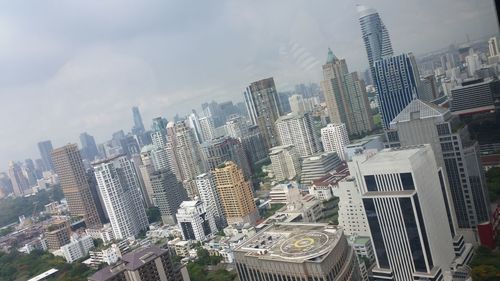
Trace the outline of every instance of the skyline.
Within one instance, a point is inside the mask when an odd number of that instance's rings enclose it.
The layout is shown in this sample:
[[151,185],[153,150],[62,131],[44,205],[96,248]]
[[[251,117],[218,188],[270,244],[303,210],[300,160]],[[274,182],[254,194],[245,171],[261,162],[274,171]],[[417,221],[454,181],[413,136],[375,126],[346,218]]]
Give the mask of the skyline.
[[[345,58],[353,71],[364,71],[368,65],[361,38],[355,4],[351,0],[340,3],[320,2],[309,8],[304,1],[295,1],[284,6],[277,3],[266,4],[265,12],[249,3],[195,4],[203,13],[190,19],[192,5],[184,4],[180,5],[150,1],[158,6],[128,4],[117,6],[110,2],[96,4],[88,3],[82,8],[79,3],[58,4],[58,13],[49,17],[53,5],[37,4],[39,9],[23,10],[20,3],[5,3],[0,16],[0,38],[7,38],[0,48],[0,58],[4,62],[0,68],[2,74],[0,94],[10,110],[0,111],[3,123],[0,159],[4,171],[9,160],[22,160],[26,158],[39,158],[36,143],[49,138],[57,148],[69,142],[78,143],[79,133],[87,132],[95,137],[98,144],[111,137],[111,133],[122,129],[128,132],[133,125],[131,107],[138,105],[147,129],[155,116],[171,118],[177,113],[183,114],[207,101],[242,101],[244,88],[254,81],[274,76],[278,92],[286,90],[296,83],[320,82],[321,78],[321,65],[325,62],[328,46],[339,58]],[[395,54],[412,51],[417,55],[445,47],[451,43],[464,41],[468,33],[473,39],[498,32],[491,2],[472,3],[445,0],[424,5],[419,1],[396,3],[385,1],[360,1],[378,10],[383,18],[392,40]],[[34,17],[37,27],[27,26],[25,17]],[[444,7],[450,12],[449,18],[442,19]],[[409,12],[420,15],[410,19],[405,17]],[[183,21],[187,24],[176,28],[171,26]],[[436,29],[437,21],[447,24]],[[113,19],[108,16],[110,11],[115,12]],[[408,38],[407,34],[423,34]],[[450,32],[449,25],[457,27]]]

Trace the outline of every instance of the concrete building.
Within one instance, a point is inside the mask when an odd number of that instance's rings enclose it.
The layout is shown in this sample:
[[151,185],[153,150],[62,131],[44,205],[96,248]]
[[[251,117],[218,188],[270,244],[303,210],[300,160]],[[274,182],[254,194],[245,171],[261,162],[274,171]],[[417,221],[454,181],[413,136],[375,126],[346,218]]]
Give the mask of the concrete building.
[[334,170],[341,164],[341,160],[338,155],[334,152],[326,152],[309,157],[304,158],[302,164],[301,179],[300,181],[302,184],[311,185],[313,181],[322,177]]
[[29,184],[28,180],[24,175],[22,170],[18,163],[14,162],[15,161],[11,161],[9,162],[8,173],[9,177],[12,184],[12,188],[15,196],[23,196],[26,194],[24,193],[29,193]]
[[[339,198],[338,208],[338,224],[343,228],[346,235],[370,236],[370,232],[368,222],[364,208],[359,187],[354,177],[349,176],[338,183],[338,187],[335,191],[335,195]],[[353,165],[352,161],[349,165]]]
[[215,169],[213,173],[215,178],[218,192],[220,196],[221,202],[224,209],[224,214],[228,224],[241,223],[249,223],[254,225],[259,216],[256,206],[253,199],[252,189],[250,183],[245,180],[242,170],[233,163],[229,161]]
[[190,240],[205,241],[213,237],[217,232],[217,228],[215,224],[215,220],[213,214],[205,208],[205,204],[201,201],[185,201],[181,203],[176,215],[179,228],[182,230],[183,240]]
[[71,242],[70,237],[71,232],[70,229],[69,222],[65,221],[57,221],[49,225],[45,230],[45,236],[47,244],[47,248],[52,251],[60,249],[63,246]]
[[226,217],[225,219],[224,211],[216,184],[215,179],[212,172],[208,172],[198,176],[196,179],[196,183],[198,191],[200,196],[200,200],[204,203],[207,210],[207,212],[211,212],[213,214],[217,228],[220,229],[224,228],[227,224]]
[[384,143],[385,139],[383,135],[370,135],[358,140],[355,140],[348,144],[345,149],[346,153],[346,160],[349,161],[352,159],[354,155],[362,153],[364,151],[381,151],[384,147]]
[[282,113],[275,85],[273,78],[269,78],[251,83],[249,87],[247,87],[244,93],[245,101],[249,117],[252,123],[253,124],[258,126],[263,138],[265,146],[268,149],[279,144],[277,133],[274,124]]
[[239,139],[242,144],[247,155],[247,157],[251,165],[258,163],[267,158],[267,150],[261,133],[258,126],[253,125],[249,125],[243,117],[239,116],[235,116],[226,122],[225,128],[228,136]]
[[94,137],[86,132],[80,134],[80,141],[82,148],[82,158],[90,161],[94,161],[96,157],[97,157],[99,153],[97,147]]
[[288,98],[290,105],[292,113],[297,114],[301,114],[307,112],[306,107],[304,101],[304,99],[302,95],[294,94],[296,95],[293,95]]
[[88,278],[89,281],[147,281],[151,280],[166,281],[190,281],[186,268],[181,266],[173,261],[168,250],[157,247],[152,245],[141,248],[122,256],[122,261],[114,265],[106,267],[98,271]]
[[90,249],[94,248],[93,238],[87,235],[86,235],[81,237],[76,238],[72,238],[71,242],[61,247],[61,250],[67,262],[71,263],[88,255]]
[[175,225],[177,223],[175,215],[177,210],[182,202],[187,199],[187,193],[183,186],[177,179],[173,173],[170,170],[165,169],[152,172],[150,175],[150,179],[153,191],[154,204],[159,208],[161,215],[163,224]]
[[142,201],[139,184],[131,163],[125,156],[118,156],[116,157],[94,163],[94,170],[101,195],[103,199],[106,211],[108,214],[115,238],[118,239],[123,239],[136,236],[141,231],[146,229],[149,225],[144,206]]
[[478,79],[465,82],[451,90],[450,108],[453,113],[459,115],[469,115],[479,113],[495,111],[497,106],[498,106],[496,100],[500,98],[500,81],[488,79]]
[[288,223],[277,223],[268,226],[235,248],[234,252],[236,268],[241,281],[280,280],[361,280],[357,259],[353,249],[348,245],[347,240],[341,230],[325,224]]
[[345,124],[328,124],[327,126],[321,129],[321,138],[323,146],[325,152],[336,152],[342,161],[346,161],[346,146],[350,143],[347,130]]
[[205,163],[205,165],[208,171],[212,171],[221,164],[227,161],[232,161],[238,165],[242,169],[244,173],[246,178],[250,178],[251,174],[251,167],[244,149],[243,146],[239,140],[231,137],[220,137],[215,139],[209,140],[201,144],[202,157]]
[[[156,170],[154,169],[159,169],[163,167],[168,167],[168,163],[158,164],[158,161],[155,161],[155,159],[161,159],[168,160],[164,157],[154,157],[153,151],[155,150],[154,145],[145,145],[141,150],[140,157],[142,162],[139,166],[140,176],[142,177],[143,187],[142,192],[141,192],[145,202],[146,202],[146,206],[150,207],[154,207],[154,193],[151,182],[150,175]],[[166,154],[166,150],[162,150]]]
[[199,119],[200,128],[201,134],[201,136],[204,142],[209,141],[215,138],[215,128],[213,118],[210,116],[206,117],[203,117]]
[[47,141],[42,141],[38,143],[38,147],[43,164],[44,171],[54,171],[54,167],[52,159],[52,154],[53,148],[52,144],[50,140],[45,140]]
[[86,173],[79,150],[76,144],[68,144],[68,145],[58,148],[52,151],[52,160],[63,192],[68,204],[69,211],[72,216],[78,216],[83,217],[87,227],[101,227],[102,223],[99,218],[96,206],[92,196]]
[[294,145],[288,145],[284,146],[279,146],[271,148],[269,155],[271,161],[271,165],[275,180],[280,181],[287,180],[291,180],[297,176],[300,172],[300,165],[299,156],[296,151]]
[[321,148],[319,138],[314,130],[311,114],[307,113],[297,114],[292,113],[278,118],[275,124],[279,139],[281,145],[293,145],[297,153],[302,157],[310,156],[321,151]]

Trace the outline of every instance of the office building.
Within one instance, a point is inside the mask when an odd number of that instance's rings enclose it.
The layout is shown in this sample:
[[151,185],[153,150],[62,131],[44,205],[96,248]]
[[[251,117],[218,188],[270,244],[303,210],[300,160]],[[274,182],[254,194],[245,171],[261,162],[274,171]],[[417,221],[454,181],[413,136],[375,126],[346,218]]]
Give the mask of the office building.
[[242,169],[246,178],[250,178],[251,174],[251,168],[245,151],[241,142],[237,139],[230,137],[220,137],[215,139],[207,141],[200,146],[203,158],[207,171],[212,171],[221,164],[227,161],[233,161],[236,165]]
[[94,161],[95,159],[99,154],[96,143],[94,137],[89,134],[86,132],[80,134],[80,141],[82,148],[81,150],[82,154],[82,158],[90,161]]
[[89,253],[90,249],[94,248],[94,243],[92,237],[87,235],[80,237],[71,239],[71,242],[65,245],[60,248],[67,263],[71,263],[79,259],[86,257]]
[[267,150],[261,133],[258,126],[249,125],[243,117],[239,116],[235,116],[226,122],[226,131],[228,136],[239,139],[243,146],[248,158],[251,165],[258,163],[267,158]]
[[139,165],[140,175],[142,178],[143,184],[142,195],[147,207],[151,207],[155,206],[153,201],[154,195],[150,175],[156,170],[166,169],[168,167],[168,163],[163,163],[159,160],[167,160],[166,157],[154,157],[156,154],[153,153],[153,151],[164,151],[166,156],[165,150],[155,150],[154,145],[147,145],[142,148],[140,156],[142,163]]
[[293,95],[288,98],[291,110],[292,113],[299,114],[307,112],[303,96],[298,94],[294,94],[296,95]]
[[149,174],[151,185],[153,192],[153,197],[154,205],[158,207],[160,211],[163,223],[166,224],[172,225],[176,224],[175,214],[182,201],[187,200],[187,195],[186,191],[182,185],[171,171],[167,169],[155,171]]
[[149,225],[142,199],[139,184],[131,162],[124,156],[118,156],[113,158],[107,159],[93,164],[96,178],[103,201],[110,220],[115,239],[124,239],[138,235],[140,231],[147,229]]
[[140,113],[139,109],[137,106],[133,106],[135,107],[132,107],[133,119],[134,124],[132,129],[132,133],[136,135],[141,134],[145,132],[145,129],[141,114]]
[[370,135],[360,139],[352,141],[349,145],[346,146],[346,161],[350,161],[355,154],[359,154],[365,151],[381,151],[384,147],[385,136],[382,134],[377,135]]
[[383,59],[385,57],[393,56],[393,51],[391,42],[388,31],[381,19],[378,13],[375,9],[360,5],[357,6],[362,36],[367,55],[369,66],[371,72],[372,80],[376,82],[376,76],[374,66],[376,61]]
[[[338,183],[338,187],[335,192],[335,196],[339,198],[338,209],[338,225],[342,227],[346,235],[353,236],[368,236],[370,235],[368,223],[362,201],[360,189],[354,177],[349,176]],[[349,165],[353,164],[349,161]]]
[[49,250],[57,250],[61,247],[71,242],[70,237],[71,232],[70,230],[70,226],[68,221],[59,220],[46,227],[44,235],[45,235],[47,246]]
[[268,226],[235,248],[234,253],[236,267],[240,281],[281,280],[362,280],[355,252],[349,245],[341,229],[326,224],[306,223],[276,223]]
[[310,156],[321,151],[321,146],[319,140],[319,138],[314,130],[312,118],[309,113],[295,114],[292,113],[287,115],[279,117],[275,124],[276,130],[278,134],[280,143],[282,145],[293,145],[297,153],[302,157]]
[[488,64],[492,64],[499,63],[500,61],[500,54],[498,44],[498,40],[496,36],[495,37],[491,37],[488,41],[489,54],[488,55]]
[[321,138],[323,146],[325,152],[336,152],[340,159],[344,161],[346,160],[346,146],[350,144],[349,138],[345,124],[328,124],[327,126],[321,129]]
[[391,121],[414,99],[419,97],[420,77],[415,58],[412,53],[395,56],[391,56],[375,62],[374,70],[376,75],[377,93],[383,128],[388,129]]
[[401,146],[405,146],[421,144],[431,144],[438,166],[443,167],[443,175],[447,183],[446,196],[449,202],[451,219],[456,216],[456,226],[458,234],[462,234],[467,242],[475,242],[475,229],[478,224],[489,221],[489,201],[483,169],[480,161],[478,144],[471,139],[467,127],[447,109],[419,100],[413,100],[391,123],[392,132]]
[[478,53],[473,53],[465,57],[465,59],[469,76],[469,77],[473,77],[476,75],[476,71],[480,69],[482,66],[481,60]]
[[206,142],[211,140],[215,138],[215,130],[213,118],[210,116],[206,117],[203,117],[199,119],[200,128],[201,134],[201,139]]
[[213,172],[217,188],[221,201],[224,210],[224,214],[228,224],[243,223],[247,223],[254,225],[259,216],[253,197],[252,190],[250,182],[246,180],[241,169],[233,162],[229,161],[216,168]]
[[161,248],[157,246],[151,245],[137,249],[134,251],[123,255],[122,260],[116,264],[108,266],[98,271],[88,278],[89,281],[148,281],[152,280],[165,281],[188,281],[189,277],[186,268],[173,261],[169,250]]
[[258,126],[263,138],[265,146],[268,149],[277,145],[278,145],[278,137],[274,125],[276,121],[282,114],[275,85],[273,78],[268,78],[259,81],[253,82],[246,90],[244,94],[248,115],[252,123],[253,124]]
[[183,240],[188,240],[205,241],[213,237],[217,232],[214,218],[212,213],[205,208],[205,205],[202,201],[197,200],[193,201],[186,201],[182,202],[176,214],[178,225],[182,232]]
[[205,208],[214,216],[215,223],[218,229],[223,229],[227,224],[227,222],[224,215],[224,211],[216,184],[215,179],[212,172],[208,172],[197,176],[196,181],[197,188],[200,196],[200,200],[205,204]]
[[122,149],[122,153],[126,155],[128,159],[131,159],[133,155],[141,153],[140,152],[140,148],[135,136],[131,134],[127,134],[127,135],[120,139],[120,146]]
[[97,212],[99,219],[103,224],[109,222],[109,218],[107,213],[104,208],[104,201],[100,192],[94,172],[92,168],[88,169],[87,169],[86,173],[87,181],[89,185],[90,192],[92,197],[92,201],[93,201],[96,207]]
[[280,146],[274,147],[270,149],[269,156],[271,161],[271,165],[275,180],[278,181],[291,180],[300,174],[300,165],[299,156],[296,151],[294,145],[287,145],[285,146]]
[[369,103],[364,82],[358,78],[357,72],[349,73],[347,65],[345,60],[337,58],[329,48],[327,62],[323,66],[323,75],[324,79],[321,83],[325,98],[329,117],[331,123],[344,123],[350,135],[359,135],[364,134],[373,130],[373,122]]
[[302,163],[301,178],[300,182],[303,184],[310,185],[314,182],[312,181],[322,178],[330,172],[334,171],[337,167],[341,165],[341,160],[336,152],[324,152],[305,158],[303,158]]
[[13,161],[10,161],[8,167],[8,174],[12,185],[12,189],[14,193],[15,196],[24,196],[25,194],[29,189],[29,184],[28,180],[23,173],[23,172],[19,164]]
[[451,90],[450,108],[453,113],[459,115],[470,115],[480,113],[495,111],[498,104],[497,100],[500,98],[500,81],[488,79],[477,79],[464,82]]
[[52,158],[57,175],[63,192],[68,204],[69,211],[72,216],[83,217],[84,220],[87,227],[100,227],[102,222],[100,221],[96,206],[92,196],[86,173],[79,150],[76,144],[68,144],[68,145],[52,150]]
[[420,145],[409,147],[387,149],[371,156],[367,156],[363,159],[356,159],[356,164],[351,171],[361,184],[360,188],[364,207],[370,230],[372,243],[375,249],[376,263],[372,271],[374,279],[407,280],[442,280],[444,271],[448,270],[455,257],[451,229],[448,223],[447,212],[442,191],[444,183],[444,179],[441,168],[437,164],[430,145]]
[[50,140],[45,140],[47,141],[42,141],[38,143],[38,147],[40,154],[44,167],[44,171],[54,171],[54,168],[51,155],[53,148],[52,144]]

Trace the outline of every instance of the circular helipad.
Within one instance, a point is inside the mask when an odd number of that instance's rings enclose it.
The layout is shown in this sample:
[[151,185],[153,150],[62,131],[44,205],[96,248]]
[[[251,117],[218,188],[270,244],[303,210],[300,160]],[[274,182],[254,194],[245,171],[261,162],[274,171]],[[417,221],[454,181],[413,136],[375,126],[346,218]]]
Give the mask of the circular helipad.
[[329,242],[329,238],[327,234],[320,232],[310,232],[306,233],[300,233],[288,238],[282,243],[280,247],[281,255],[286,257],[293,258],[301,258],[306,257],[312,255],[316,255],[325,250],[326,246]]

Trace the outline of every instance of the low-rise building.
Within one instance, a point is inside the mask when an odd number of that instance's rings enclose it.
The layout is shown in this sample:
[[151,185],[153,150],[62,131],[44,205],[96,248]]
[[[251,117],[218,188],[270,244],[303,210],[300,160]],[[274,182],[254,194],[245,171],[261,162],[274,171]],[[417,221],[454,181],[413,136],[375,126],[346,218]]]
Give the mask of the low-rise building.
[[87,235],[91,236],[94,239],[101,239],[106,246],[109,243],[114,240],[114,236],[113,231],[111,224],[106,224],[101,228],[88,228],[85,230]]
[[87,235],[77,238],[72,238],[71,242],[61,247],[61,250],[67,262],[71,263],[75,261],[88,255],[90,248],[91,250],[94,246],[92,237]]
[[217,231],[213,214],[205,209],[204,203],[200,201],[197,200],[193,201],[186,201],[182,202],[177,212],[176,216],[178,223],[179,227],[182,231],[182,233],[184,240],[191,240],[204,241],[214,236]]

